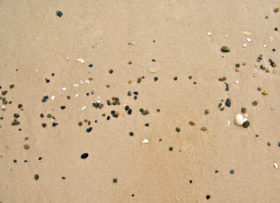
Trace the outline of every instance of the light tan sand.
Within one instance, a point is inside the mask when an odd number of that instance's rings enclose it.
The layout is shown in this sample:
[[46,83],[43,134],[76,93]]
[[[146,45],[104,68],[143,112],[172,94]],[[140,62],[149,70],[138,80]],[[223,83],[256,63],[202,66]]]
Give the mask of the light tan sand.
[[[280,13],[274,13],[273,9],[280,6],[279,0],[176,0],[150,0],[134,1],[126,0],[40,1],[0,0],[0,79],[1,91],[8,90],[6,101],[11,101],[0,114],[4,119],[0,121],[0,203],[19,202],[68,202],[148,202],[152,203],[159,202],[280,202],[280,169],[273,166],[280,163],[279,138],[280,104],[279,54],[280,48],[279,32],[274,31],[274,27],[280,27]],[[235,117],[242,107],[246,107],[250,126],[246,129],[233,123]],[[230,97],[232,105],[223,111],[218,110],[218,103]],[[119,97],[121,105],[108,106],[105,101],[114,96]],[[88,125],[78,126],[78,122],[89,119],[93,128],[90,133],[85,132]],[[20,126],[11,126],[14,112],[19,114]],[[103,109],[96,109],[91,104],[99,98],[104,105]],[[121,116],[105,120],[112,110],[118,110]],[[129,90],[139,92],[137,101],[126,95]],[[226,76],[230,91],[225,91],[225,84],[217,79]],[[268,58],[275,60],[277,73],[273,73]],[[228,53],[223,53],[219,50],[225,44],[232,50]],[[149,109],[150,115],[141,115],[139,108]],[[124,109],[126,103],[133,111],[130,117]],[[269,74],[259,68],[260,63],[270,69]],[[247,42],[244,31],[251,33],[251,43]],[[263,53],[263,62],[257,63],[257,57]],[[80,159],[82,153],[89,153],[88,159]],[[241,64],[239,72],[235,72],[235,63]],[[48,102],[42,103],[42,97],[49,95]],[[64,13],[60,19],[56,14],[58,10]],[[137,78],[145,76],[141,83],[137,84]],[[253,100],[259,100],[256,107],[251,104]],[[210,131],[204,132],[199,129],[204,126]],[[56,120],[45,118],[50,113]],[[88,84],[84,82],[90,77],[94,79]],[[188,125],[190,120],[195,121],[195,126]],[[148,139],[149,144],[142,144],[143,139]],[[57,122],[58,126],[52,128],[52,122]],[[23,104],[23,110],[18,109],[18,104]],[[209,115],[204,114],[204,109],[209,109]],[[182,129],[179,133],[175,131],[176,126]],[[265,96],[260,93],[265,90],[269,93]],[[9,90],[10,82],[16,86]],[[85,96],[93,90],[95,95]],[[25,144],[31,147],[27,150],[23,149]],[[64,111],[59,108],[63,105],[67,106]],[[39,180],[34,179],[35,174],[39,174]],[[118,182],[113,184],[113,178],[117,178]],[[113,74],[107,73],[110,69],[114,70]],[[77,62],[80,57],[85,63]],[[247,44],[247,48],[242,47],[243,42]],[[41,123],[46,123],[47,127],[43,128]],[[134,136],[129,136],[130,131],[134,132]],[[257,91],[257,87],[261,87],[263,91]],[[51,83],[44,82],[47,77]],[[92,62],[93,68],[87,67]],[[177,75],[178,81],[172,80]],[[86,106],[85,110],[81,111],[82,106]],[[155,75],[159,81],[154,82]],[[40,118],[41,112],[46,116]],[[79,88],[72,85],[79,84]]]

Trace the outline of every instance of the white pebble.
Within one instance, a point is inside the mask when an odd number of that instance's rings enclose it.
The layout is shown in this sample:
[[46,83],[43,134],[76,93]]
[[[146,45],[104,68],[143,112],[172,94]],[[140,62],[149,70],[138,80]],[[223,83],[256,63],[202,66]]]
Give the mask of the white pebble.
[[230,121],[227,122],[228,124],[229,127],[231,123]]
[[82,63],[86,62],[85,61],[85,60],[81,58],[80,58],[76,60],[79,62]]
[[246,42],[245,44],[244,42],[242,45],[243,48],[246,48],[247,46]]
[[55,98],[55,96],[51,96],[51,100],[54,100]]
[[238,84],[239,82],[237,79],[235,83]]
[[84,111],[86,108],[86,106],[82,106],[81,111]]
[[235,123],[238,125],[242,125],[244,121],[244,119],[242,115],[241,114],[237,114],[235,117]]
[[262,46],[265,48],[268,46],[265,44]]
[[141,142],[144,144],[150,143],[149,142],[149,140],[147,139],[145,139]]
[[79,87],[79,85],[77,84],[73,84],[74,87]]
[[66,88],[64,87],[61,89],[64,91],[66,91]]
[[68,56],[65,58],[68,60],[71,58]]
[[84,84],[82,80],[80,80],[80,84]]
[[211,32],[208,32],[208,36],[212,35],[211,34]]
[[5,105],[4,106],[3,104],[2,109],[5,109]]
[[83,81],[88,84],[91,82],[88,80]]
[[78,97],[80,95],[77,93],[76,92],[75,97]]
[[247,41],[250,42],[252,41],[252,39],[248,37],[247,36]]
[[278,164],[276,163],[274,163],[274,167],[277,169],[278,168]]

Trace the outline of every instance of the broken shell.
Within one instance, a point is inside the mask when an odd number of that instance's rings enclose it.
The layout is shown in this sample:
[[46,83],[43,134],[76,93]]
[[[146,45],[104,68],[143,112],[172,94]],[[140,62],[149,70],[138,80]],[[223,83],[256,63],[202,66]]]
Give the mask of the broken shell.
[[235,120],[236,124],[241,126],[243,123],[245,119],[244,118],[241,114],[237,114],[235,117]]

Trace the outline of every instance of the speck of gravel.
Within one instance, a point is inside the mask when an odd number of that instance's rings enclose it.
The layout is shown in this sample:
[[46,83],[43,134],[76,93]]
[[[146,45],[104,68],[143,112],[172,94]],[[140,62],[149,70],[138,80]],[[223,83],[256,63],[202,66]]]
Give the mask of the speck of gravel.
[[246,113],[246,110],[248,110],[244,107],[242,107],[241,110],[242,113]]
[[248,128],[250,124],[251,123],[247,120],[248,121],[246,121],[241,125],[245,128]]
[[230,98],[227,98],[225,104],[228,108],[229,107],[231,106],[231,102]]
[[236,171],[232,169],[228,172],[230,172],[230,174],[234,174],[235,172]]
[[25,144],[24,147],[25,150],[28,150],[30,148],[29,145]]
[[89,156],[88,153],[84,153],[81,155],[81,159],[85,159]]
[[206,198],[207,200],[211,198],[210,195],[206,195]]
[[227,46],[222,46],[221,48],[221,52],[228,53],[226,52],[230,52],[230,48]]
[[178,127],[176,127],[176,132],[180,132],[181,129]]
[[110,69],[109,72],[109,74],[112,74],[113,73],[113,69]]
[[61,18],[63,14],[61,11],[56,11],[56,15]]
[[172,79],[175,81],[179,80],[178,79],[178,77],[176,76]]
[[193,121],[189,121],[189,124],[192,126],[196,125],[195,124],[195,122]]
[[173,151],[173,147],[171,147],[173,146],[169,147],[169,151]]
[[113,178],[113,183],[117,183],[118,181],[118,179],[117,178]]
[[256,100],[252,102],[253,107],[254,106],[257,106],[258,105],[258,101]]
[[90,133],[92,131],[92,127],[88,127],[86,130],[87,133]]
[[130,137],[131,136],[134,136],[134,133],[133,132],[129,132]]
[[209,114],[209,110],[207,109],[205,109],[204,113],[205,115]]
[[37,174],[35,174],[34,177],[35,180],[38,180],[39,179],[39,175]]
[[155,83],[157,80],[158,82],[158,77],[156,75],[154,78]]
[[145,126],[148,127],[149,127],[149,123],[145,123]]

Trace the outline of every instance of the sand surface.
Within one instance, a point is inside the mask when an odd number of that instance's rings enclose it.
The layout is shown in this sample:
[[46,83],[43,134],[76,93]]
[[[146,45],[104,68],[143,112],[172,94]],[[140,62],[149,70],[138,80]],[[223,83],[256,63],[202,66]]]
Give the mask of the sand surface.
[[[280,117],[279,89],[280,39],[275,27],[280,29],[280,12],[274,12],[274,8],[280,8],[280,0],[141,0],[90,0],[32,1],[0,0],[0,84],[1,88],[0,133],[0,203],[21,202],[31,203],[108,202],[170,203],[177,202],[280,202],[280,145],[279,125]],[[235,115],[241,112],[242,106],[248,110],[243,116],[248,118],[250,125],[247,129],[234,123]],[[112,97],[118,97],[119,103],[108,105],[107,100],[112,102]],[[221,46],[228,46],[231,52],[225,53],[221,52]],[[142,115],[140,108],[150,111],[148,115]],[[231,106],[225,106],[226,98],[231,100]],[[271,66],[269,59],[275,61],[276,67]],[[80,157],[85,153],[89,154],[86,159]],[[56,11],[62,11],[62,16],[58,16]],[[261,53],[262,61],[256,62]],[[252,105],[252,101],[257,101],[257,105]],[[210,114],[204,114],[207,108]],[[266,70],[260,69],[261,64]],[[229,88],[226,92],[226,82]],[[91,103],[101,107],[96,108]],[[225,81],[218,80],[225,77]]]

